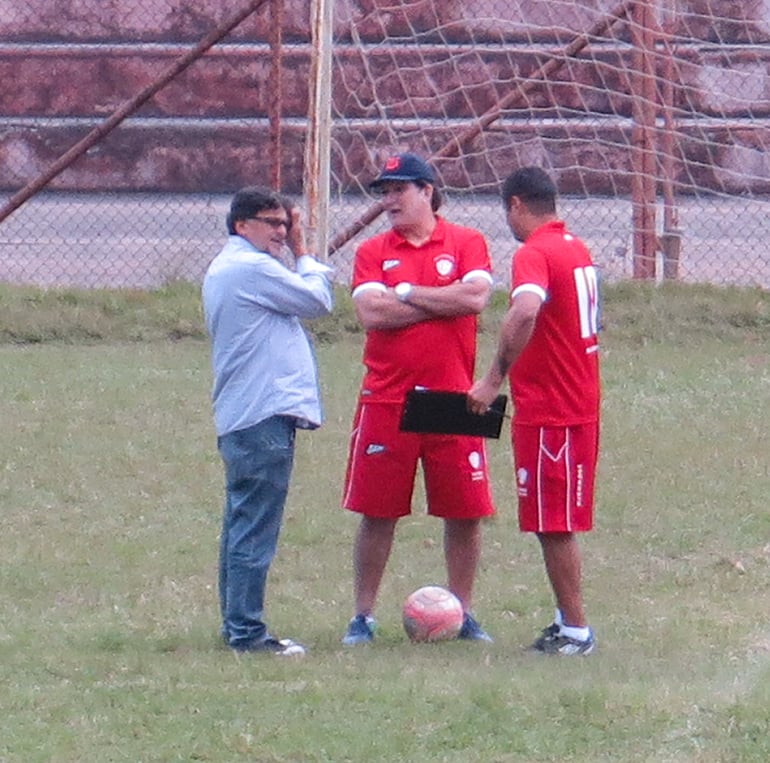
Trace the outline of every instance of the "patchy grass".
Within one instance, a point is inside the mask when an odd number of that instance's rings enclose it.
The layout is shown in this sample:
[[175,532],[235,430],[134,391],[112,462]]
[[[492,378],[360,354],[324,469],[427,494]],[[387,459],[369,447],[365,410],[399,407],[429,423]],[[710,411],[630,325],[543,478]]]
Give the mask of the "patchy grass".
[[[650,288],[635,284],[607,289],[604,310],[604,420],[596,531],[584,537],[587,608],[599,639],[599,652],[585,660],[541,659],[523,650],[553,613],[537,544],[517,531],[507,439],[488,444],[499,514],[486,525],[483,560],[477,588],[477,614],[497,641],[490,647],[457,643],[412,646],[400,627],[400,603],[418,585],[443,581],[440,524],[421,513],[419,492],[414,515],[401,523],[377,610],[381,628],[372,648],[344,649],[338,644],[351,610],[351,547],[357,519],[339,508],[350,422],[360,377],[361,336],[344,293],[334,319],[315,328],[328,422],[317,432],[301,433],[283,536],[268,591],[269,620],[275,629],[310,645],[304,661],[234,657],[217,642],[216,558],[223,485],[209,408],[210,371],[195,289],[180,286],[152,294],[2,291],[0,493],[3,560],[0,570],[0,677],[3,687],[0,757],[3,763],[136,761],[321,762],[418,760],[430,763],[535,763],[551,761],[716,763],[766,761],[770,755],[770,655],[766,604],[770,596],[770,446],[766,412],[770,407],[770,344],[767,294],[702,288]],[[483,323],[481,357],[490,358],[506,298],[498,294]]]

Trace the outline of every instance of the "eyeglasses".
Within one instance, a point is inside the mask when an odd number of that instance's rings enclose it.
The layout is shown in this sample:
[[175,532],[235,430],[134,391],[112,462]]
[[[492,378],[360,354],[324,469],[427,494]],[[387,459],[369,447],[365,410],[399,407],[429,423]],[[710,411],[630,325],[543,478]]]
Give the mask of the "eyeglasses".
[[286,219],[281,219],[269,217],[264,217],[256,216],[248,219],[257,221],[262,222],[268,225],[272,228],[277,230],[278,228],[283,227],[287,230],[290,228],[290,221]]

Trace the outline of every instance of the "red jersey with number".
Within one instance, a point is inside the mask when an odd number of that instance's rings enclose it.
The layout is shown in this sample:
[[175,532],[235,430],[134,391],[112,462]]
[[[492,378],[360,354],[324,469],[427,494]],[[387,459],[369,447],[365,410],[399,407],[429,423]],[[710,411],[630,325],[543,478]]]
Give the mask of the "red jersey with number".
[[[476,350],[477,315],[468,315],[433,319],[396,329],[371,330],[367,332],[363,358],[366,369],[361,395],[369,402],[403,402],[407,391],[417,386],[454,391],[466,391],[472,383]],[[357,249],[352,281],[352,291],[370,288],[393,287],[401,282],[434,287],[440,287],[481,275],[491,280],[491,263],[485,239],[478,231],[450,223],[439,216],[429,241],[416,247],[393,229],[366,241]]]
[[587,247],[576,237],[568,232],[563,221],[552,221],[538,228],[514,255],[512,263],[512,299],[521,291],[534,291],[544,298],[531,339],[510,370],[510,382],[515,405],[516,423],[543,426],[566,426],[598,421],[600,396],[598,345],[599,301],[597,273]]

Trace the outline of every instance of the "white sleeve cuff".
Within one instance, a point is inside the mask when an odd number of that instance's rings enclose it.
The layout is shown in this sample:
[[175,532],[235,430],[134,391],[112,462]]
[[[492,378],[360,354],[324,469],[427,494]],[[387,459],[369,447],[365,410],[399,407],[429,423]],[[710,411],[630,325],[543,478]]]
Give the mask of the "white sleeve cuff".
[[310,255],[305,254],[296,259],[296,268],[298,273],[302,275],[306,274],[315,273],[326,275],[330,275],[334,270],[332,267],[320,262]]
[[355,288],[352,292],[352,297],[354,298],[367,291],[378,291],[383,293],[387,293],[387,288],[383,282],[364,282]]
[[539,285],[531,283],[527,283],[517,286],[511,293],[511,299],[518,295],[518,294],[526,292],[533,293],[540,297],[541,301],[545,302],[547,297],[546,291]]
[[470,271],[462,278],[462,282],[465,283],[477,279],[482,279],[486,281],[491,285],[493,284],[493,278],[490,272],[484,270],[479,269]]

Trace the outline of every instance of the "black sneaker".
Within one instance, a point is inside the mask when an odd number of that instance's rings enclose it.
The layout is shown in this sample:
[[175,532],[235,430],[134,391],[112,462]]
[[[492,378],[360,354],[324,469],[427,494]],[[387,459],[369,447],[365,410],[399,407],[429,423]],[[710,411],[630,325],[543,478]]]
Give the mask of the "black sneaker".
[[542,631],[542,633],[531,646],[531,650],[546,654],[558,654],[568,656],[586,656],[592,653],[596,647],[596,641],[593,631],[589,628],[589,637],[583,641],[562,635],[560,626],[554,622]]
[[342,645],[351,646],[365,643],[369,643],[373,641],[376,627],[376,620],[370,615],[359,614],[352,618],[342,639]]
[[458,639],[467,640],[488,642],[493,643],[492,637],[485,631],[482,628],[472,615],[465,613],[462,627],[457,637]]
[[240,653],[247,653],[262,652],[269,653],[279,656],[303,656],[307,653],[305,647],[298,643],[290,639],[277,639],[270,636],[262,640],[242,645],[232,647],[235,652]]

